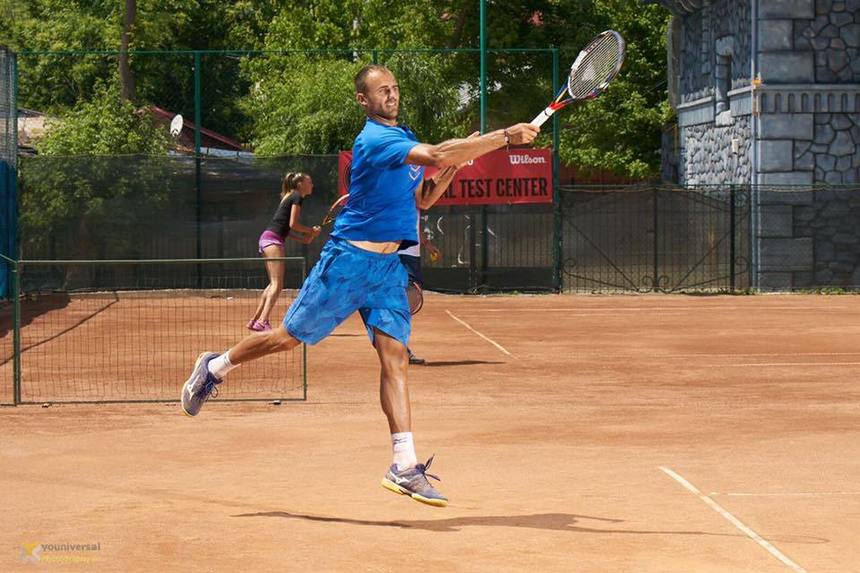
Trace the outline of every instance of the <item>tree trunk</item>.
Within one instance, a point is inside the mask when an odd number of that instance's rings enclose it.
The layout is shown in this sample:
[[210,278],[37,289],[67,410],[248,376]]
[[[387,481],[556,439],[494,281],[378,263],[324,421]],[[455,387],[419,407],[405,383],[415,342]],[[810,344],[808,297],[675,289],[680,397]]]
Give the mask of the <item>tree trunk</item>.
[[448,44],[449,49],[460,47],[465,26],[469,13],[469,3],[463,3],[458,11],[453,32]]
[[130,68],[128,51],[131,41],[131,37],[136,17],[136,0],[125,0],[125,10],[123,26],[123,30],[121,38],[121,52],[119,58],[119,72],[121,88],[121,97],[123,101],[127,100],[132,101],[136,98],[136,92],[134,76]]

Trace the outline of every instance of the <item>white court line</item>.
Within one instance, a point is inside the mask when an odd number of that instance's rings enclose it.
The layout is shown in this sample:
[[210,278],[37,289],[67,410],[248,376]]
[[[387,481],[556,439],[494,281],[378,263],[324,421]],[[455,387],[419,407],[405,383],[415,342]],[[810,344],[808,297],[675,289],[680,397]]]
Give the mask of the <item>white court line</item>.
[[462,320],[446,309],[446,313],[450,316],[455,320],[480,337],[485,340],[489,342],[502,352],[509,356],[513,356],[509,351],[499,344],[483,334],[479,332]]
[[797,573],[807,573],[805,569],[787,557],[774,546],[734,516],[708,496],[703,494],[700,490],[684,478],[669,468],[661,466],[658,468],[665,473],[689,491],[696,495],[709,506],[735,526],[738,529],[752,539],[780,561]]

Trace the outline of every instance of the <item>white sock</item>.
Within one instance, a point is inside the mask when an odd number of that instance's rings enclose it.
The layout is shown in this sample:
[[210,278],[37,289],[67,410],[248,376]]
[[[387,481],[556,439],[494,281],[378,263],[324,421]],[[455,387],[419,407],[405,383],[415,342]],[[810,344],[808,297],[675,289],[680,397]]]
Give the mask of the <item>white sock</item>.
[[403,469],[417,465],[417,456],[415,450],[412,432],[392,433],[393,455],[393,462],[399,469]]
[[208,371],[218,378],[223,379],[226,374],[238,366],[231,363],[228,352],[226,352],[208,362]]

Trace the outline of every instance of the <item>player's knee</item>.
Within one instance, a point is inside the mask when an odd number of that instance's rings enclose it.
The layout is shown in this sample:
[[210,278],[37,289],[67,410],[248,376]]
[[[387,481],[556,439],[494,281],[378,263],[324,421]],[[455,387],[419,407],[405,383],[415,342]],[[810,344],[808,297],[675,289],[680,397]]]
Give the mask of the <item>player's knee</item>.
[[408,355],[404,352],[402,357],[398,354],[386,356],[381,362],[382,370],[384,376],[393,380],[406,379],[406,375],[408,366]]
[[298,340],[291,336],[282,323],[278,328],[274,329],[270,332],[271,340],[273,351],[278,352],[291,350],[300,344]]

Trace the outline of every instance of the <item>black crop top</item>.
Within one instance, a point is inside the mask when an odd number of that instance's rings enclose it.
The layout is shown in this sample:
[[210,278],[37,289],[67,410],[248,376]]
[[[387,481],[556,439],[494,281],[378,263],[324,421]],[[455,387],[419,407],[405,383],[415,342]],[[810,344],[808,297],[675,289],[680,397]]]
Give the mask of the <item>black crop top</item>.
[[289,233],[290,227],[290,218],[293,205],[301,206],[304,199],[298,192],[291,192],[281,201],[273,217],[266,230],[271,231],[282,237],[286,237]]

